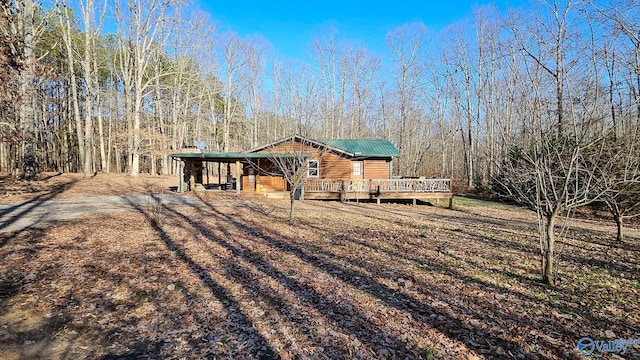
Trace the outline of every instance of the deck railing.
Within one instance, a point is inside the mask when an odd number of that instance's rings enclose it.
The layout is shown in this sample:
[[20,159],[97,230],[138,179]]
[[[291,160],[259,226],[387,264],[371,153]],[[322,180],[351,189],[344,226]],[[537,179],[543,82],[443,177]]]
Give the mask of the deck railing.
[[329,192],[336,193],[345,192],[349,193],[353,192],[362,193],[410,193],[414,192],[421,193],[435,193],[440,192],[447,193],[451,192],[451,183],[450,179],[383,179],[361,180],[339,179],[335,180],[307,179],[304,186],[304,191],[310,193],[316,193]]

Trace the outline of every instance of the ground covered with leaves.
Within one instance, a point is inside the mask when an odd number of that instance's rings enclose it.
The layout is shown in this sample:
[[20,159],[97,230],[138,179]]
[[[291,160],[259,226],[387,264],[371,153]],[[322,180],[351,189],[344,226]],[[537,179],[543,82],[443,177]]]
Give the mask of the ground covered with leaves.
[[[428,205],[376,204],[309,201],[296,203],[297,223],[289,223],[287,201],[204,194],[199,201],[187,204],[161,204],[132,204],[133,211],[86,215],[80,218],[35,226],[16,232],[0,232],[0,359],[54,358],[67,359],[159,358],[362,359],[480,359],[484,358],[549,359],[581,358],[575,345],[580,338],[609,339],[640,339],[640,239],[631,236],[621,244],[615,241],[614,228],[603,222],[572,221],[561,245],[558,285],[553,289],[540,283],[535,215],[515,207],[457,197],[454,210]],[[124,195],[134,192],[167,192],[171,179],[132,179],[118,176],[101,178],[85,179],[63,175],[35,184],[32,192],[5,195],[5,200],[33,201],[28,197],[69,197],[101,194]],[[591,358],[639,358],[639,344],[622,355],[593,354]]]

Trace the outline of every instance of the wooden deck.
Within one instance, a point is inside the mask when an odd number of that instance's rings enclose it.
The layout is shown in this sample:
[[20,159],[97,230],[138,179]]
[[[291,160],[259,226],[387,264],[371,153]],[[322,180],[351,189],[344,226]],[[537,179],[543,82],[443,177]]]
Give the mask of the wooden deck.
[[347,201],[348,200],[376,200],[379,204],[381,199],[412,199],[415,206],[416,200],[430,200],[449,199],[449,208],[452,204],[453,194],[451,190],[451,183],[450,179],[391,179],[369,180],[319,180],[307,179],[304,188],[304,199],[331,199]]

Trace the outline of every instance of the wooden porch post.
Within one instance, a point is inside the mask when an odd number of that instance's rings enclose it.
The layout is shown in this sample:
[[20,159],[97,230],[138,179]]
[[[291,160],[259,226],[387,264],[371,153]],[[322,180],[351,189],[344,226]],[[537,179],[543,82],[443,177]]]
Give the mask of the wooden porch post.
[[207,184],[207,188],[208,186],[210,181],[209,178],[209,162],[207,161],[204,162],[205,168],[206,178]]
[[178,170],[179,184],[178,191],[179,193],[183,193],[184,191],[184,163],[181,159],[178,163]]
[[222,177],[221,168],[221,163],[222,162],[218,161],[218,188],[220,191],[222,182],[221,175]]
[[240,194],[241,182],[240,165],[240,161],[238,160],[236,160],[236,194]]
[[191,191],[195,191],[195,163],[194,161],[190,161],[189,163],[190,169],[189,186],[189,190]]

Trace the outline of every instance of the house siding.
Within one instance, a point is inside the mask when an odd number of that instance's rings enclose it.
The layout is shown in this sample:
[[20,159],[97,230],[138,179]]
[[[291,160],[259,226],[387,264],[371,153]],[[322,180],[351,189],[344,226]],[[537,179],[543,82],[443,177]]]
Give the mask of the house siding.
[[[292,140],[284,142],[256,152],[263,153],[294,153],[303,152],[311,155],[310,159],[319,160],[320,164],[320,175],[317,179],[389,179],[390,162],[383,159],[361,159],[353,160],[345,155],[340,154],[332,151],[321,151],[313,146],[303,145]],[[255,184],[250,182],[248,178],[248,171],[249,165],[244,167],[242,183],[244,191],[279,191],[287,191],[287,185],[285,178],[264,174],[273,171],[273,166],[268,164],[269,160],[261,160],[257,166],[264,171],[256,171]],[[353,175],[353,163],[357,161],[361,163],[361,175]]]
[[364,172],[364,179],[389,179],[390,162],[383,160],[364,160],[363,164]]
[[255,180],[255,184],[249,181],[249,170],[253,166],[244,166],[242,179],[243,187],[243,191],[259,191],[257,192],[266,191],[266,192],[273,191],[287,191],[287,183],[285,179],[279,176],[275,176],[266,174],[274,171],[272,163],[267,160],[260,160],[254,165],[263,171],[254,170]]
[[262,153],[266,152],[277,153],[285,153],[298,152],[302,151],[311,155],[311,159],[320,160],[320,178],[325,179],[347,179],[351,178],[351,160],[347,158],[331,152],[322,152],[311,146],[304,145],[301,150],[300,144],[290,141],[276,145],[267,149],[260,151]]

